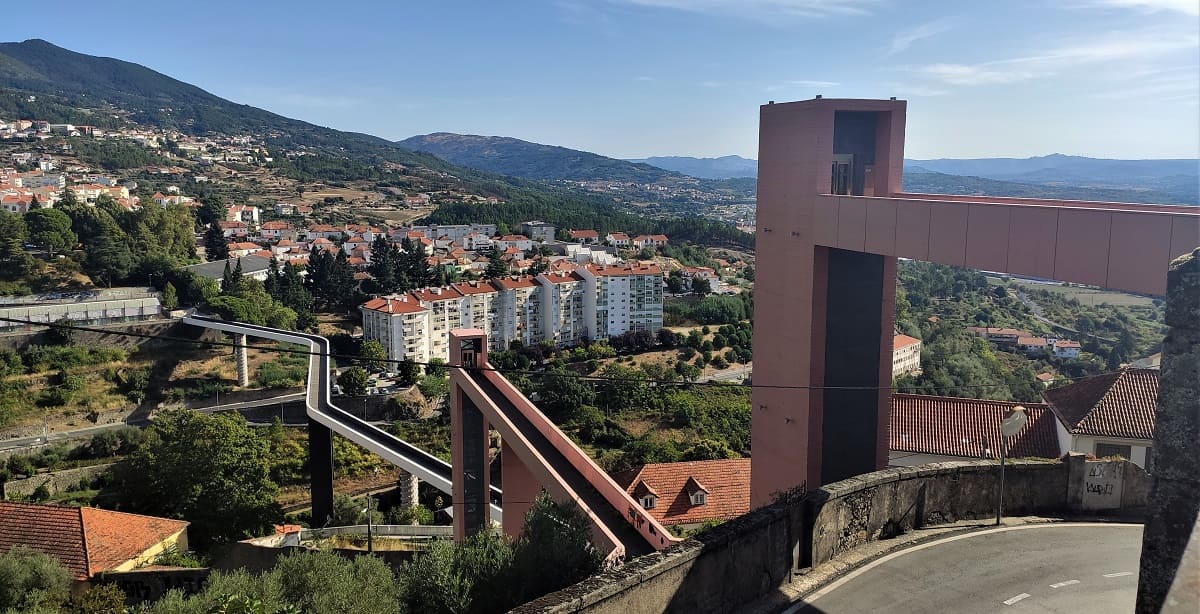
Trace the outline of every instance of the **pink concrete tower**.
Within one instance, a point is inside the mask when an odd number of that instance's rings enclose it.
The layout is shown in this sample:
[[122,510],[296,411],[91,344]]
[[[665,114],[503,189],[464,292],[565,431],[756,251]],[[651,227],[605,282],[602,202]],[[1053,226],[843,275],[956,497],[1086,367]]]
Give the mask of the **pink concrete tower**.
[[891,345],[898,257],[1083,283],[1147,294],[1163,294],[1169,260],[1200,245],[1200,209],[1175,206],[903,193],[901,185],[906,102],[897,100],[817,99],[761,106],[756,248],[758,282],[755,295],[755,387],[752,403],[752,505],[768,504],[777,494],[804,484],[812,487],[887,466],[887,413],[891,394]]

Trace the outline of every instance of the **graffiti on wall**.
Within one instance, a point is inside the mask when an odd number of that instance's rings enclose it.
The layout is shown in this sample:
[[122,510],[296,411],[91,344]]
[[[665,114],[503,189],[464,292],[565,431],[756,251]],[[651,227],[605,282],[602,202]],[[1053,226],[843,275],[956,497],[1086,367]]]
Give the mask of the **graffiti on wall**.
[[1092,510],[1117,509],[1121,506],[1122,492],[1123,466],[1119,463],[1113,463],[1102,461],[1088,461],[1085,465],[1085,489],[1083,493],[1082,504],[1083,509]]

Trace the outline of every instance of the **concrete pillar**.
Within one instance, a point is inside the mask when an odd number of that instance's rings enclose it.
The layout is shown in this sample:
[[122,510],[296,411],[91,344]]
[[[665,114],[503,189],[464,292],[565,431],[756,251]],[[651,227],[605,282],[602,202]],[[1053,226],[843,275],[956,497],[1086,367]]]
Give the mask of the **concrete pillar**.
[[243,388],[249,386],[249,373],[247,351],[247,336],[244,334],[235,334],[235,349],[234,351],[237,370],[238,385]]
[[324,526],[332,518],[334,495],[333,446],[332,431],[326,426],[309,417],[308,428],[309,462],[311,479],[312,519],[311,525],[315,528]]
[[401,469],[399,473],[397,484],[397,488],[399,499],[399,504],[402,509],[407,509],[415,506],[419,504],[419,479],[415,476]]
[[[1184,559],[1188,542],[1199,539],[1200,475],[1196,470],[1200,457],[1196,442],[1200,440],[1200,251],[1200,247],[1172,262],[1168,274],[1166,320],[1169,330],[1163,348],[1153,454],[1152,483],[1143,540],[1136,612],[1147,614],[1162,612],[1196,612],[1200,607],[1200,598],[1196,593],[1197,577],[1185,578],[1179,574],[1194,576],[1198,561]],[[1172,581],[1180,582],[1184,589],[1172,589]]]
[[515,540],[520,534],[523,528],[526,516],[534,500],[542,492],[542,485],[523,463],[507,442],[501,442],[501,465],[503,480],[504,501],[503,532],[510,538]]
[[486,530],[490,524],[490,489],[488,424],[483,414],[469,397],[459,388],[450,393],[458,398],[451,408],[454,531],[456,540],[460,541],[482,530]]

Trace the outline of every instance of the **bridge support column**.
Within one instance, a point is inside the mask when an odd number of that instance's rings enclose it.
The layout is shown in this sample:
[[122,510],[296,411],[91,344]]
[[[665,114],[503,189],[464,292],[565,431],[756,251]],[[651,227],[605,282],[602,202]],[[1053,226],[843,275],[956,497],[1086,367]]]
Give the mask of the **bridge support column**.
[[503,532],[509,537],[516,540],[523,528],[526,516],[535,498],[541,493],[542,485],[522,462],[506,441],[501,444],[501,464],[504,494]]
[[[490,527],[490,488],[489,425],[483,413],[464,392],[461,386],[466,375],[460,370],[453,370],[450,379],[450,398],[452,451],[453,515],[455,539],[460,541]],[[453,366],[468,369],[487,364],[487,341],[485,332],[475,329],[457,329],[450,332],[450,359]]]
[[330,428],[309,417],[308,428],[309,460],[311,480],[312,518],[311,525],[315,528],[325,526],[333,516],[334,489],[333,480],[333,447],[332,432]]
[[247,335],[243,334],[234,334],[235,346],[234,352],[237,370],[238,385],[243,388],[249,386],[249,375],[247,351]]
[[400,507],[404,509],[410,508],[419,504],[419,480],[416,476],[401,469],[398,476],[397,486]]

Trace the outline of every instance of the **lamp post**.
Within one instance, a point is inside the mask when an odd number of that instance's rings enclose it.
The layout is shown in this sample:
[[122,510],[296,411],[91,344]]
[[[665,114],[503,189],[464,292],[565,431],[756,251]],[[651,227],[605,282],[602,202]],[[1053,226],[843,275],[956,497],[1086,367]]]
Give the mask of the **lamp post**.
[[1001,425],[1001,436],[999,444],[1000,460],[1000,473],[996,519],[995,525],[1000,525],[1003,513],[1003,507],[1005,483],[1005,450],[1008,438],[1016,435],[1023,429],[1027,421],[1026,408],[1020,405],[1016,405],[1005,412]]
[[367,506],[364,510],[367,517],[367,524],[368,530],[367,534],[368,540],[368,553],[373,553],[373,524],[371,510],[372,496],[368,493],[366,496]]

